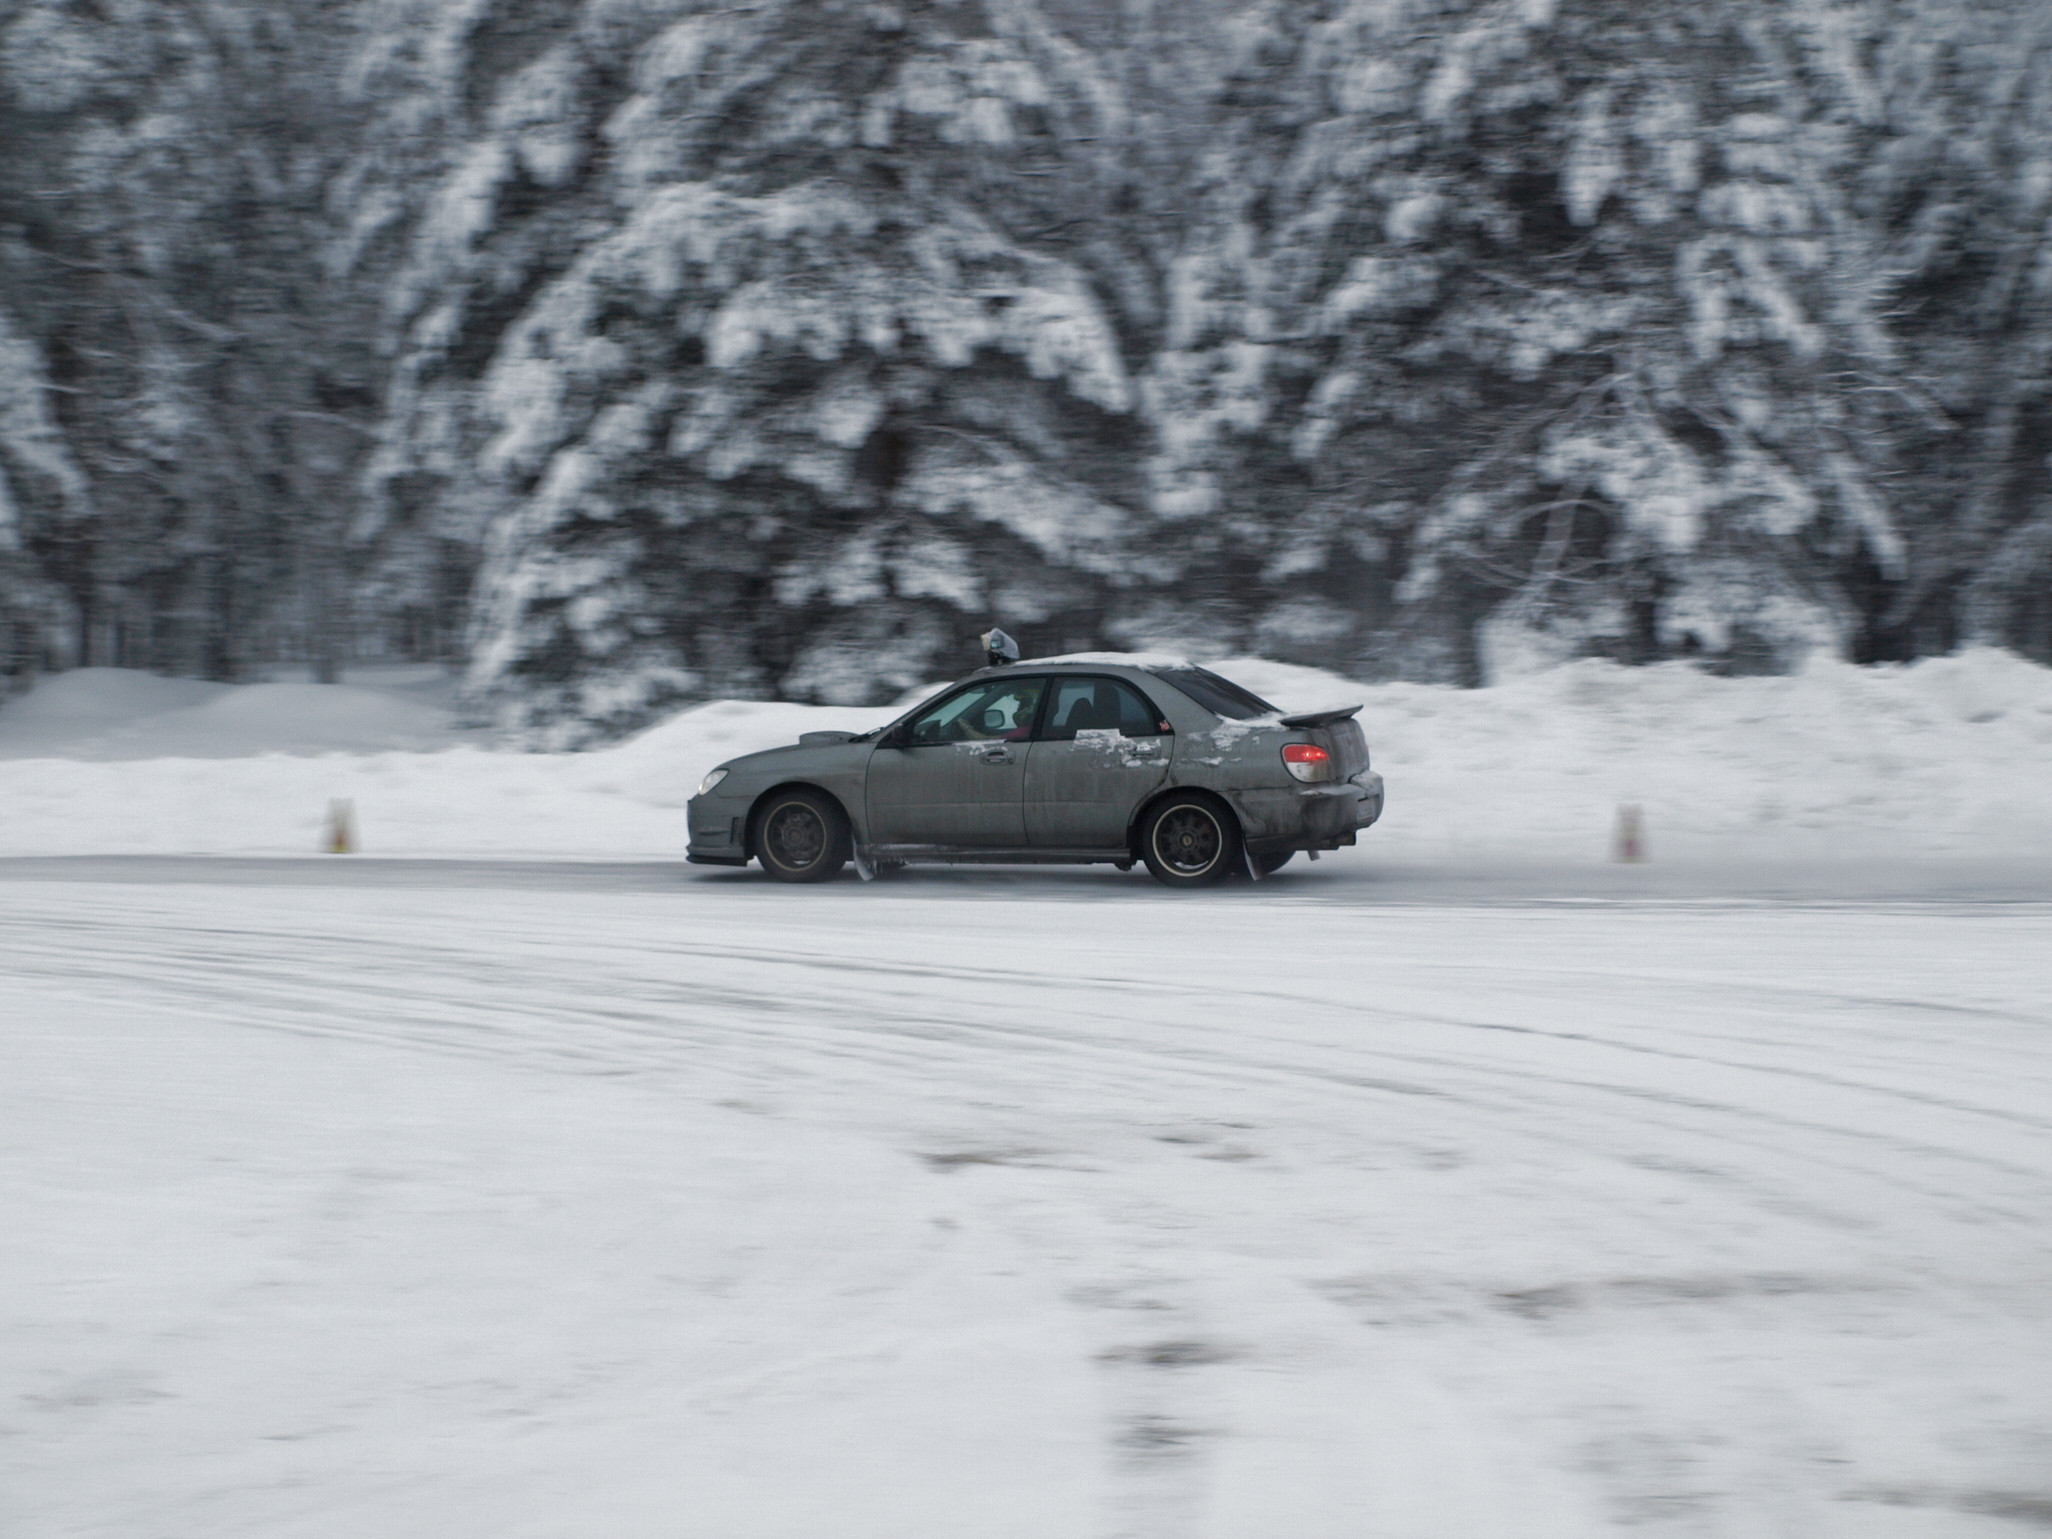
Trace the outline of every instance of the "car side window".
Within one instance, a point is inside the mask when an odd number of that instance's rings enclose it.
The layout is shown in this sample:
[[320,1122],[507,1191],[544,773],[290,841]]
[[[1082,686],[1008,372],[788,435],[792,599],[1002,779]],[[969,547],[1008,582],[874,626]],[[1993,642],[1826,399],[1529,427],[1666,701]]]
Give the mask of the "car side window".
[[1050,740],[1073,740],[1081,730],[1114,730],[1129,738],[1160,736],[1168,731],[1166,720],[1136,689],[1116,679],[1083,677],[1056,679],[1044,738]]
[[1042,694],[1048,681],[1043,678],[987,680],[954,693],[914,718],[909,725],[909,742],[915,746],[965,741],[1019,741],[1030,737]]
[[1278,708],[1234,683],[1205,669],[1193,667],[1163,668],[1153,670],[1156,674],[1214,714],[1226,720],[1250,720],[1277,713]]

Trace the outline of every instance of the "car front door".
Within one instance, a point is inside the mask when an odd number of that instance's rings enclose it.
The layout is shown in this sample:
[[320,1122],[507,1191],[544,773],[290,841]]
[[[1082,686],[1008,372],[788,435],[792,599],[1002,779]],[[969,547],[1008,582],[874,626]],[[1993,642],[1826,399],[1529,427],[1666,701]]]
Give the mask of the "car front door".
[[895,743],[880,742],[869,759],[866,791],[871,841],[879,845],[913,845],[1003,849],[1025,845],[1023,796],[1030,741],[1047,680],[1043,677],[1002,677],[965,686],[915,716]]
[[1031,745],[1025,779],[1025,819],[1028,845],[1050,849],[1111,849],[1124,845],[1130,819],[1142,800],[1166,780],[1170,757],[1170,724],[1136,688],[1111,677],[1057,677],[1053,682],[1040,738]]

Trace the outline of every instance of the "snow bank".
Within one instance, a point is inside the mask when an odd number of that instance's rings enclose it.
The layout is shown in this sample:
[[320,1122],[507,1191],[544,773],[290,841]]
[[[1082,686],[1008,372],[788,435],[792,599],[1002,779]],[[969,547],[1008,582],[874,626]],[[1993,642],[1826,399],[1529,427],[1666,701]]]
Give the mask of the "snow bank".
[[1424,685],[1351,686],[1326,674],[1252,658],[1210,665],[1278,703],[1304,710],[1342,698],[1368,702],[1362,716],[1377,766],[1390,782],[1390,812],[1372,841],[1408,853],[1505,851],[1550,858],[1601,855],[1622,803],[1643,807],[1653,853],[1809,858],[1902,853],[2052,856],[2052,672],[2004,651],[1980,649],[1906,666],[1861,667],[1821,660],[1792,676],[1720,679],[1679,663],[1637,669],[1586,660],[1472,691]]
[[[0,715],[0,855],[116,853],[309,853],[319,848],[330,800],[350,799],[363,851],[388,855],[496,854],[680,857],[688,838],[684,805],[707,769],[725,758],[794,741],[801,731],[823,728],[862,730],[890,719],[892,708],[834,709],[764,702],[721,702],[695,707],[620,745],[583,755],[497,752],[451,725],[447,711],[345,685],[211,685],[133,676],[93,679],[61,675]],[[18,758],[31,744],[62,740],[66,757]],[[315,752],[320,742],[339,743],[361,733],[351,752]],[[112,715],[123,699],[144,707],[126,724]],[[388,746],[409,734],[431,752]],[[234,742],[258,745],[225,757]]]
[[437,750],[478,736],[455,727],[449,708],[454,683],[433,666],[360,670],[340,686],[283,681],[237,686],[110,668],[85,668],[43,679],[32,692],[0,709],[0,759],[47,757],[89,760],[180,758],[223,759],[270,753],[359,752],[378,749]]
[[[1256,658],[1210,665],[1288,709],[1356,701],[1391,799],[1386,817],[1353,858],[1605,860],[1621,803],[1642,806],[1652,855],[1774,860],[1912,855],[2052,856],[2052,671],[1990,649],[1893,668],[1820,663],[1793,677],[1717,679],[1681,663],[1637,670],[1587,661],[1469,691],[1413,684],[1367,685]],[[685,800],[714,763],[825,728],[868,730],[896,710],[725,701],[692,708],[620,745],[579,755],[494,752],[456,729],[443,709],[394,689],[279,684],[234,688],[89,670],[53,679],[0,716],[0,853],[305,853],[316,849],[330,798],[353,800],[364,850],[380,854],[531,854],[678,857],[686,844]]]

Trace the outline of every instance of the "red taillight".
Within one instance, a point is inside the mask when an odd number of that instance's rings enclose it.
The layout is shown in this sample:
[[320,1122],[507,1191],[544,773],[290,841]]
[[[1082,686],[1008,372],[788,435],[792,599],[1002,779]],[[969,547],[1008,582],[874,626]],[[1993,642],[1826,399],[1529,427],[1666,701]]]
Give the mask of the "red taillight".
[[1299,782],[1314,783],[1328,782],[1334,778],[1335,768],[1328,750],[1313,744],[1294,743],[1282,746],[1282,757],[1289,774]]

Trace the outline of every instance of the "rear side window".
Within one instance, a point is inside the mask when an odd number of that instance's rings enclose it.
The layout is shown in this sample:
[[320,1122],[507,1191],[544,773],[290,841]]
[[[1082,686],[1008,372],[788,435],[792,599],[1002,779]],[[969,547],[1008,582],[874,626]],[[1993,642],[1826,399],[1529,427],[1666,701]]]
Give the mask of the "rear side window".
[[1048,740],[1073,740],[1081,730],[1115,730],[1128,738],[1158,736],[1164,733],[1164,723],[1152,705],[1132,687],[1112,678],[1057,678],[1043,737]]
[[1228,680],[1205,669],[1194,668],[1162,668],[1153,670],[1157,676],[1169,683],[1218,716],[1234,720],[1246,720],[1278,713],[1278,708]]

